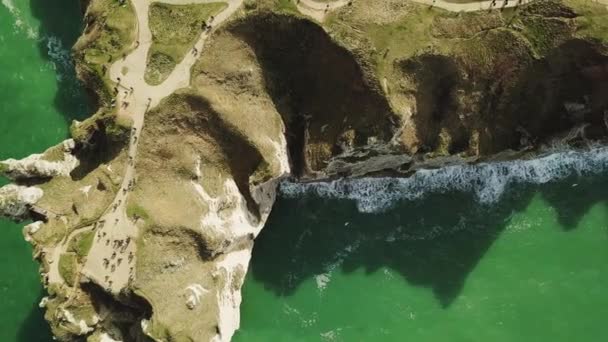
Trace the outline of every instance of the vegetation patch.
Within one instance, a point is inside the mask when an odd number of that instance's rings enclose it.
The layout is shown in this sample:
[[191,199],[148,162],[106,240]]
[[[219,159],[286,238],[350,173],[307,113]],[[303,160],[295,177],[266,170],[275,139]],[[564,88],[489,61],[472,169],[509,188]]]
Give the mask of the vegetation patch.
[[146,220],[150,219],[148,214],[143,207],[139,206],[140,205],[130,203],[127,207],[127,216],[134,219],[141,219]]
[[114,0],[92,0],[89,6],[85,20],[88,20],[84,41],[78,43],[83,45],[84,62],[94,68],[101,75],[105,74],[103,66],[109,67],[110,64],[117,59],[123,57],[134,45],[136,37],[136,30],[137,26],[135,13],[130,1],[124,1],[121,6],[121,2]]
[[577,36],[599,39],[604,43],[608,43],[608,10],[605,5],[596,2],[584,0],[564,0],[565,4],[573,8],[578,15],[575,20],[577,24]]
[[[331,18],[329,25],[335,39],[352,48],[357,48],[357,45],[366,45],[362,48],[376,66],[376,71],[382,76],[392,71],[392,61],[412,56],[417,53],[428,49],[441,50],[447,50],[451,45],[449,40],[440,39],[436,37],[448,32],[452,35],[458,32],[464,32],[468,35],[472,34],[471,29],[466,29],[462,19],[457,21],[456,14],[428,9],[428,7],[410,3],[407,9],[407,14],[400,16],[400,19],[385,23],[379,23],[367,18],[351,17],[355,16],[347,12]],[[363,6],[355,2],[354,6]],[[464,18],[469,14],[463,14]]]
[[299,12],[293,0],[274,0],[274,4],[275,8],[273,8],[277,11],[285,13],[295,13],[299,14]]
[[254,11],[258,10],[263,11],[271,11],[279,13],[290,14],[298,16],[302,16],[301,15],[296,5],[294,0],[245,0],[244,5],[245,10],[250,11]]
[[94,231],[88,231],[75,235],[69,243],[68,251],[75,253],[80,260],[87,256],[92,246],[94,239],[95,234]]
[[41,159],[44,160],[51,162],[56,162],[63,161],[64,159],[65,152],[64,151],[63,144],[59,144],[59,145],[54,146],[45,151]]
[[192,48],[197,39],[203,31],[209,18],[219,13],[225,9],[227,4],[220,2],[215,3],[182,5],[172,5],[160,3],[153,3],[150,7],[150,28],[154,39],[148,55],[148,62],[145,77],[146,82],[153,85],[161,84],[174,68]]
[[111,64],[115,61],[127,55],[129,51],[135,48],[137,36],[137,23],[134,8],[129,0],[122,1],[114,0],[89,0],[84,18],[85,24],[85,30],[73,48],[77,74],[90,92],[96,96],[96,102],[100,105],[108,105],[113,97],[112,89],[114,85],[108,75]]
[[59,260],[58,269],[60,274],[67,284],[73,285],[75,283],[77,276],[77,266],[78,266],[76,254],[72,253],[65,253],[61,255]]
[[124,144],[128,142],[130,135],[132,124],[132,119],[125,116],[119,116],[113,111],[101,111],[82,122],[74,122],[70,127],[70,132],[73,139],[80,144],[91,144],[93,140],[98,139],[102,136],[110,142]]

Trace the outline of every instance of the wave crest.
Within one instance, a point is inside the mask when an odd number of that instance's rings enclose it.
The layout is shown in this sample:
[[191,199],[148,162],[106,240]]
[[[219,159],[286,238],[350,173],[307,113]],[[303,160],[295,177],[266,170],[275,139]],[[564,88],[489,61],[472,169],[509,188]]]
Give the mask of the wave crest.
[[570,176],[599,174],[608,168],[608,148],[595,148],[585,151],[573,151],[554,153],[535,159],[451,166],[432,170],[420,170],[410,178],[369,177],[354,179],[343,179],[327,182],[297,183],[285,181],[280,184],[280,191],[283,196],[289,198],[299,197],[306,194],[310,194],[325,198],[346,199],[355,201],[359,211],[366,213],[382,212],[393,208],[398,201],[420,199],[431,193],[444,193],[456,191],[473,193],[481,204],[492,204],[497,202],[508,187],[517,184],[542,184],[562,180]]

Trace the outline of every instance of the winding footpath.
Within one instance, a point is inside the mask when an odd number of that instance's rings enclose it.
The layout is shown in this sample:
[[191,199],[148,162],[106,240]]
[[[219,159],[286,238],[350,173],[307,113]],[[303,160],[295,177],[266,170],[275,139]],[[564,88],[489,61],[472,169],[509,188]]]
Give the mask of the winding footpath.
[[292,0],[295,2],[298,9],[302,14],[309,16],[320,22],[323,22],[326,16],[331,12],[347,5],[354,0],[339,0],[328,2],[324,2],[312,0]]
[[[442,9],[453,12],[471,12],[507,8],[514,7],[526,4],[535,0],[499,0],[493,1],[489,0],[481,1],[459,2],[454,2],[443,0],[408,0],[410,1]],[[319,22],[323,22],[328,14],[333,11],[350,4],[355,1],[362,1],[360,0],[338,0],[327,2],[312,0],[293,0],[296,4],[298,10],[303,14],[313,18]],[[608,4],[608,0],[595,0],[597,1]]]
[[[153,86],[146,83],[144,78],[148,53],[152,43],[152,35],[149,25],[149,8],[154,1],[175,5],[202,4],[221,1],[213,0],[131,0],[137,17],[139,45],[129,55],[113,64],[109,71],[111,80],[115,81],[119,90],[117,101],[118,115],[131,118],[133,123],[128,152],[128,162],[124,172],[121,186],[115,198],[107,211],[94,226],[86,227],[77,231],[79,233],[94,229],[95,234],[94,241],[81,273],[113,294],[117,294],[126,287],[134,275],[135,255],[135,241],[138,235],[138,230],[135,222],[127,216],[126,204],[130,190],[135,183],[137,174],[135,166],[139,140],[144,123],[145,113],[180,88],[188,87],[190,83],[191,68],[199,57],[189,53],[184,58],[174,69],[168,78],[159,85]],[[242,4],[244,0],[223,0],[228,6],[213,19],[212,25],[214,29],[207,31],[203,31],[193,47],[202,52],[205,42],[213,30],[220,25],[236,12]],[[59,282],[58,258],[67,248],[67,239],[65,244],[57,247],[54,253],[55,259],[49,274],[49,282]]]
[[535,0],[511,0],[481,1],[474,1],[461,3],[442,0],[410,0],[410,1],[431,6],[453,12],[470,12],[499,9],[515,7],[529,3]]

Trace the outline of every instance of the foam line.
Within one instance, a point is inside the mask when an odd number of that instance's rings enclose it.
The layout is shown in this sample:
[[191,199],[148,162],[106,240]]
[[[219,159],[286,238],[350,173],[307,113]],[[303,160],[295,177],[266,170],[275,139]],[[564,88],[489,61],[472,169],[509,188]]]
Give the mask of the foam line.
[[571,151],[555,153],[534,159],[452,166],[431,170],[422,170],[415,173],[412,177],[406,178],[371,177],[354,179],[342,179],[328,182],[296,183],[285,181],[280,186],[281,195],[288,198],[295,198],[307,194],[311,194],[324,198],[347,199],[355,201],[359,211],[367,213],[382,212],[392,208],[398,201],[419,199],[431,193],[445,193],[455,191],[474,193],[480,203],[485,204],[496,203],[508,187],[515,184],[541,184],[558,181],[571,176],[600,174],[608,169],[608,148],[593,148],[585,151]]

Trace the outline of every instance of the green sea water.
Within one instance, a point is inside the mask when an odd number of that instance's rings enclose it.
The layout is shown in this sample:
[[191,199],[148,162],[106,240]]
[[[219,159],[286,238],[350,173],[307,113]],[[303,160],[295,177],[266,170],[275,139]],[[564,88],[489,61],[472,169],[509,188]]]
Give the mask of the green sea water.
[[[481,206],[473,194],[458,191],[430,195],[417,200],[398,202],[390,211],[362,214],[352,201],[310,196],[280,199],[256,244],[250,270],[243,290],[242,327],[233,340],[240,342],[301,341],[604,341],[608,336],[608,296],[605,292],[608,287],[608,173],[591,176],[575,176],[547,185],[520,185],[510,187],[496,203]],[[25,156],[57,143],[66,137],[69,121],[87,115],[86,101],[74,78],[68,50],[81,30],[77,0],[0,0],[0,159]],[[21,226],[0,219],[0,341],[52,341],[37,304],[43,294],[30,248],[21,236]]]
[[551,185],[515,187],[494,205],[482,206],[471,194],[455,193],[429,196],[421,200],[401,203],[391,210],[380,214],[360,214],[352,202],[313,197],[280,200],[257,243],[243,294],[242,327],[234,341],[493,341],[604,341],[608,336],[608,294],[608,220],[607,201],[608,177],[601,175],[595,177],[573,178]]
[[[69,122],[74,118],[81,118],[87,114],[86,99],[75,79],[70,59],[69,47],[74,43],[81,29],[81,16],[76,0],[1,0],[0,7],[0,160],[12,157],[19,158],[39,152],[67,138]],[[36,264],[31,257],[31,248],[24,240],[21,233],[21,226],[0,218],[0,341],[34,342],[51,340],[50,333],[37,305],[42,295]],[[0,179],[0,185],[7,181]]]

